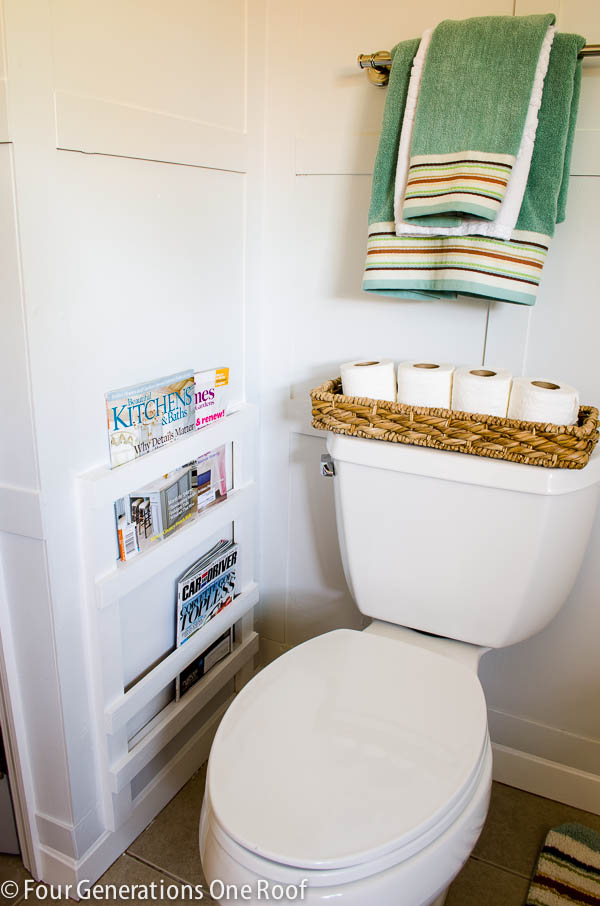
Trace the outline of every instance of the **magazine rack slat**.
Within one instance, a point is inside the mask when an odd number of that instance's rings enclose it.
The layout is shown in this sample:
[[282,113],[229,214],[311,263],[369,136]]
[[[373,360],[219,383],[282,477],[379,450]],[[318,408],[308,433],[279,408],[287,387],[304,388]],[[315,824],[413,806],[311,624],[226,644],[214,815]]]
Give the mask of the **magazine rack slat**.
[[[258,603],[258,588],[256,583],[250,583],[234,600],[230,605],[190,638],[190,640],[169,655],[129,690],[105,707],[104,722],[106,733],[113,734],[122,728],[156,695],[189,663],[220,636],[228,627],[241,618]],[[189,698],[189,694],[179,702],[183,704]]]
[[161,543],[142,552],[128,563],[118,563],[116,568],[96,580],[96,604],[99,609],[109,606],[117,599],[123,598],[143,582],[147,581],[162,571],[167,565],[185,554],[193,552],[222,525],[228,522],[234,522],[256,506],[256,485],[252,482],[228,492],[228,498],[216,507],[206,511],[201,517],[182,527],[168,540],[168,544]]
[[199,446],[205,447],[204,437],[210,449],[229,442],[239,440],[251,428],[256,425],[256,408],[248,404],[242,404],[225,418],[217,422],[142,457],[113,469],[103,466],[89,471],[79,477],[81,484],[88,486],[88,498],[92,506],[99,508],[129,493],[136,487],[140,487],[154,480],[157,475],[161,475],[194,458]]
[[[140,459],[117,468],[96,468],[78,478],[82,528],[84,572],[97,720],[98,748],[102,765],[104,813],[107,828],[131,836],[132,826],[138,834],[207,757],[215,730],[232,697],[232,686],[237,692],[252,676],[252,660],[258,648],[258,635],[254,632],[252,611],[258,600],[258,589],[254,579],[254,549],[256,498],[254,453],[257,412],[254,406],[243,404],[224,419]],[[233,525],[234,538],[240,545],[240,582],[242,593],[182,647],[165,656],[125,693],[125,655],[121,623],[122,609],[138,599],[146,584],[186,559],[191,563],[211,537]],[[116,561],[113,501],[209,450],[233,441],[233,487],[225,500],[202,513],[172,535],[124,564]],[[144,724],[145,709],[152,708],[178,673],[231,625],[236,627],[234,650],[178,702],[170,701],[133,736],[130,724]],[[143,653],[143,631],[136,642]],[[176,746],[178,734],[182,734],[182,746]],[[157,764],[156,773],[148,779]]]
[[[219,663],[204,677],[178,702],[172,702],[164,709],[164,713],[152,721],[145,736],[131,751],[114,763],[111,769],[112,792],[118,793],[135,777],[144,766],[164,748],[188,722],[194,714],[198,713],[225,684],[234,677],[240,667],[258,652],[258,635],[254,631],[246,640],[236,644],[231,655]],[[205,647],[204,642],[199,651]]]

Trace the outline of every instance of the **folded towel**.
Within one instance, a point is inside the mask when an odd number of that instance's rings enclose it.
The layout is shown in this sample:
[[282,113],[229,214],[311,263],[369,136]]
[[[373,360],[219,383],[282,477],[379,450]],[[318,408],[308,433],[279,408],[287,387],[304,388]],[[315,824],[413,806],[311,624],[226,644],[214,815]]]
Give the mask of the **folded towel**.
[[420,44],[420,39],[416,38],[399,43],[391,51],[391,67],[383,116],[380,140],[374,166],[369,215],[369,223],[394,220],[394,203],[395,181],[404,112],[406,107],[410,73],[414,58]]
[[539,123],[528,181],[516,228],[546,234],[551,237],[554,233],[554,225],[565,220],[570,167],[581,84],[581,60],[577,57],[586,41],[581,35],[558,33],[552,48],[539,117]]
[[405,107],[411,64],[418,42],[403,42],[395,47],[382,128],[382,138],[375,164],[369,221],[369,238],[363,289],[380,295],[409,298],[455,298],[458,293],[531,305],[535,302],[543,265],[555,224],[564,218],[569,168],[580,87],[581,65],[576,56],[585,42],[579,35],[557,34],[553,43],[543,94],[535,145],[525,193],[516,227],[508,241],[484,236],[432,236],[416,237],[396,236],[394,217],[394,181],[400,125]]
[[548,28],[556,20],[553,14],[520,17],[504,16],[479,17],[461,21],[445,20],[434,30],[426,57],[412,137],[409,170],[402,211],[404,220],[445,214],[437,225],[453,226],[453,214],[472,214],[487,220],[495,220],[520,147],[539,57]]
[[529,173],[537,128],[544,83],[548,67],[551,47],[556,30],[554,26],[549,26],[543,41],[538,61],[519,150],[497,215],[493,221],[487,221],[471,215],[456,216],[457,226],[423,225],[431,221],[446,219],[440,216],[429,218],[424,217],[406,221],[402,221],[402,210],[410,160],[410,149],[416,110],[426,55],[433,31],[429,29],[424,33],[412,67],[401,133],[396,174],[394,211],[397,235],[419,236],[434,235],[484,235],[504,239],[509,239],[518,219]]
[[[410,39],[396,45],[391,51],[392,62],[382,123],[381,135],[374,166],[369,214],[369,247],[363,285],[365,291],[391,296],[428,299],[441,297],[434,289],[419,291],[415,286],[410,293],[398,286],[395,277],[388,279],[386,274],[387,236],[395,236],[394,211],[395,181],[402,121],[406,104],[411,68],[421,39]],[[456,294],[450,293],[448,298],[456,298]],[[395,266],[393,261],[390,270]]]

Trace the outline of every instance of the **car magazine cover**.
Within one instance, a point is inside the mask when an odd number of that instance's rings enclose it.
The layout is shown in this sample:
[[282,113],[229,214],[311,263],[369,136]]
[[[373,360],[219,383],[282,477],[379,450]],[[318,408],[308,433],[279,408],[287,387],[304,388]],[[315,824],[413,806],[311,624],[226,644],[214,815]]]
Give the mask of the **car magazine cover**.
[[192,368],[179,373],[140,384],[111,391],[105,394],[110,460],[111,469],[136,459],[195,430],[194,374]]
[[238,558],[238,545],[233,542],[222,540],[187,570],[179,579],[177,585],[176,630],[176,641],[177,647],[183,644],[197,631],[224,608],[230,604],[238,590],[239,579]]

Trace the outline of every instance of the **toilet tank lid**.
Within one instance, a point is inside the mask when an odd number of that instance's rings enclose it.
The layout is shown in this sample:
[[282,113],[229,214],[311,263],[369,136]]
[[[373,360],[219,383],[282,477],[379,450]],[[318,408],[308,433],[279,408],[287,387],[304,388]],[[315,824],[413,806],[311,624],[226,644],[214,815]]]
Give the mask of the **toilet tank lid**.
[[329,433],[327,437],[327,448],[334,461],[351,463],[445,480],[535,494],[558,495],[581,490],[597,484],[600,480],[600,444],[595,450],[584,469],[553,469],[411,445],[346,436]]

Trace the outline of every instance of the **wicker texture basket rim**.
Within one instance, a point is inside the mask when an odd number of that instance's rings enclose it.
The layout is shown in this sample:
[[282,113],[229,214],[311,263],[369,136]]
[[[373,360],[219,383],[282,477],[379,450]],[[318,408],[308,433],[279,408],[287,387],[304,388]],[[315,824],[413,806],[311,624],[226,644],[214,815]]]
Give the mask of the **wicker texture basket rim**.
[[599,413],[596,407],[581,405],[579,409],[579,425],[561,425],[512,419],[505,417],[441,408],[412,406],[407,404],[364,397],[354,397],[335,391],[342,386],[341,376],[324,383],[310,392],[311,398],[343,406],[344,403],[372,410],[374,405],[379,409],[410,414],[462,420],[477,424],[520,429],[534,432],[542,430],[546,434],[565,434],[583,438],[596,432]]
[[598,408],[580,405],[578,425],[560,425],[532,422],[442,408],[415,407],[400,403],[343,395],[340,377],[325,383],[311,391],[313,406],[313,426],[318,429],[375,440],[419,446],[550,468],[580,469],[585,467],[598,440]]

